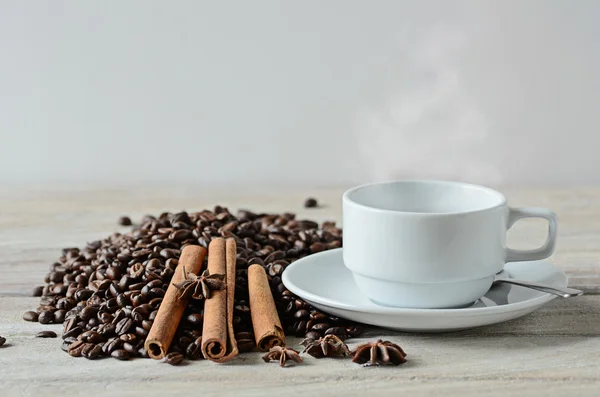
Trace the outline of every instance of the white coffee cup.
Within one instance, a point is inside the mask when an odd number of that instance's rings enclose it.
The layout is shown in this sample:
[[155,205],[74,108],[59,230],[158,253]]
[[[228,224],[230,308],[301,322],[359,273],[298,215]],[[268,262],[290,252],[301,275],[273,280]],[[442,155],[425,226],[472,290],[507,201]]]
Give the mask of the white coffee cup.
[[[345,265],[352,273],[360,290],[373,301],[382,305],[413,308],[447,308],[468,305],[483,296],[490,289],[495,274],[502,270],[506,262],[536,260],[549,257],[554,251],[557,229],[557,217],[551,210],[540,208],[509,208],[505,198],[501,193],[485,187],[457,182],[427,181],[412,180],[370,184],[349,189],[343,196],[343,257]],[[538,249],[523,251],[506,248],[506,232],[518,220],[523,218],[543,218],[549,221],[548,237],[544,245]]]

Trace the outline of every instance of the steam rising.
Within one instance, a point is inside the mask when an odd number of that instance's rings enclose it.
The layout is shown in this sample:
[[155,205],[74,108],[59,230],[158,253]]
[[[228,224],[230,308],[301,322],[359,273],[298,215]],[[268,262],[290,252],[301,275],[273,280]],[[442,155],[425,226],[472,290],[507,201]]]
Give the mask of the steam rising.
[[501,182],[500,172],[484,158],[490,142],[485,142],[489,135],[486,118],[467,89],[458,60],[468,45],[465,35],[455,30],[447,29],[436,31],[417,42],[412,42],[406,57],[395,73],[395,81],[389,89],[388,97],[362,115],[359,140],[363,159],[370,172],[371,181],[410,178],[434,178],[496,184]]

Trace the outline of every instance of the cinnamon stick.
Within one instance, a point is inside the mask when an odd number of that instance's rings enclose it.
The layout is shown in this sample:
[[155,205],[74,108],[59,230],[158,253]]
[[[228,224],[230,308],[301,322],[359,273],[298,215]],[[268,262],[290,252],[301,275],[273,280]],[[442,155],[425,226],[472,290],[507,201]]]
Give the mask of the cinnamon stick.
[[187,300],[180,299],[179,289],[173,285],[184,281],[184,272],[198,274],[200,271],[207,253],[205,248],[198,246],[186,246],[183,250],[179,259],[179,263],[176,269],[173,277],[168,287],[155,319],[144,345],[150,357],[156,359],[161,359],[166,355],[181,319],[187,304]]
[[248,279],[249,301],[252,321],[257,348],[261,351],[268,351],[275,346],[285,346],[286,340],[271,291],[266,273],[263,267],[257,263],[248,267]]
[[233,329],[233,313],[235,286],[236,245],[233,239],[214,238],[209,245],[208,268],[209,274],[225,274],[226,290],[213,291],[211,297],[205,302],[204,313],[204,320],[201,349],[205,358],[217,362],[225,362],[237,355],[238,351]]
[[238,351],[237,342],[234,333],[233,320],[235,296],[236,266],[236,257],[237,249],[235,240],[229,237],[226,241],[226,293],[227,327],[227,343],[226,354],[222,358],[214,360],[218,362],[225,362],[238,355]]

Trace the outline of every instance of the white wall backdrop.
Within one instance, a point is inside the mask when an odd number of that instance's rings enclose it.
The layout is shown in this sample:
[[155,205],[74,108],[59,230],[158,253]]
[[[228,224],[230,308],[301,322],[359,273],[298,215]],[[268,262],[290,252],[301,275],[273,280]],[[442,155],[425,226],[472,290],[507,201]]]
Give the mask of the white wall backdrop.
[[367,0],[245,1],[58,1],[0,0],[0,183],[108,183],[187,181],[224,184],[243,183],[324,185],[406,177],[434,177],[497,184],[567,184],[600,182],[600,1],[557,1],[393,1]]

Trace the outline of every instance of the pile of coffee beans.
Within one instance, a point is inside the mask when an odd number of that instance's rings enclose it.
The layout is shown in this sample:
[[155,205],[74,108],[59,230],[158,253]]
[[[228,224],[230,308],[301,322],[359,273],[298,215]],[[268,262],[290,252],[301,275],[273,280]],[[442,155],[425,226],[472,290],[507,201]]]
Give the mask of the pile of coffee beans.
[[[43,285],[34,289],[34,296],[41,296],[40,306],[34,311],[25,312],[23,319],[27,321],[37,321],[43,324],[64,323],[63,342],[62,349],[75,357],[83,356],[89,359],[104,356],[125,360],[134,357],[149,357],[143,346],[174,272],[182,249],[188,245],[208,246],[214,237],[234,238],[237,243],[237,268],[235,296],[234,326],[240,351],[252,351],[255,345],[248,298],[247,267],[253,264],[261,264],[267,273],[280,317],[287,334],[315,339],[327,334],[334,334],[342,338],[355,337],[361,334],[362,328],[345,320],[320,312],[287,290],[281,281],[281,274],[290,263],[310,254],[342,246],[342,231],[332,222],[317,223],[309,220],[297,220],[294,213],[272,214],[258,214],[243,209],[232,215],[227,208],[216,206],[212,211],[164,213],[157,217],[147,215],[128,233],[115,233],[105,239],[91,242],[84,248],[65,248],[57,262],[53,263]],[[203,301],[190,300],[169,351],[193,359],[201,358],[200,350],[203,321]]]

